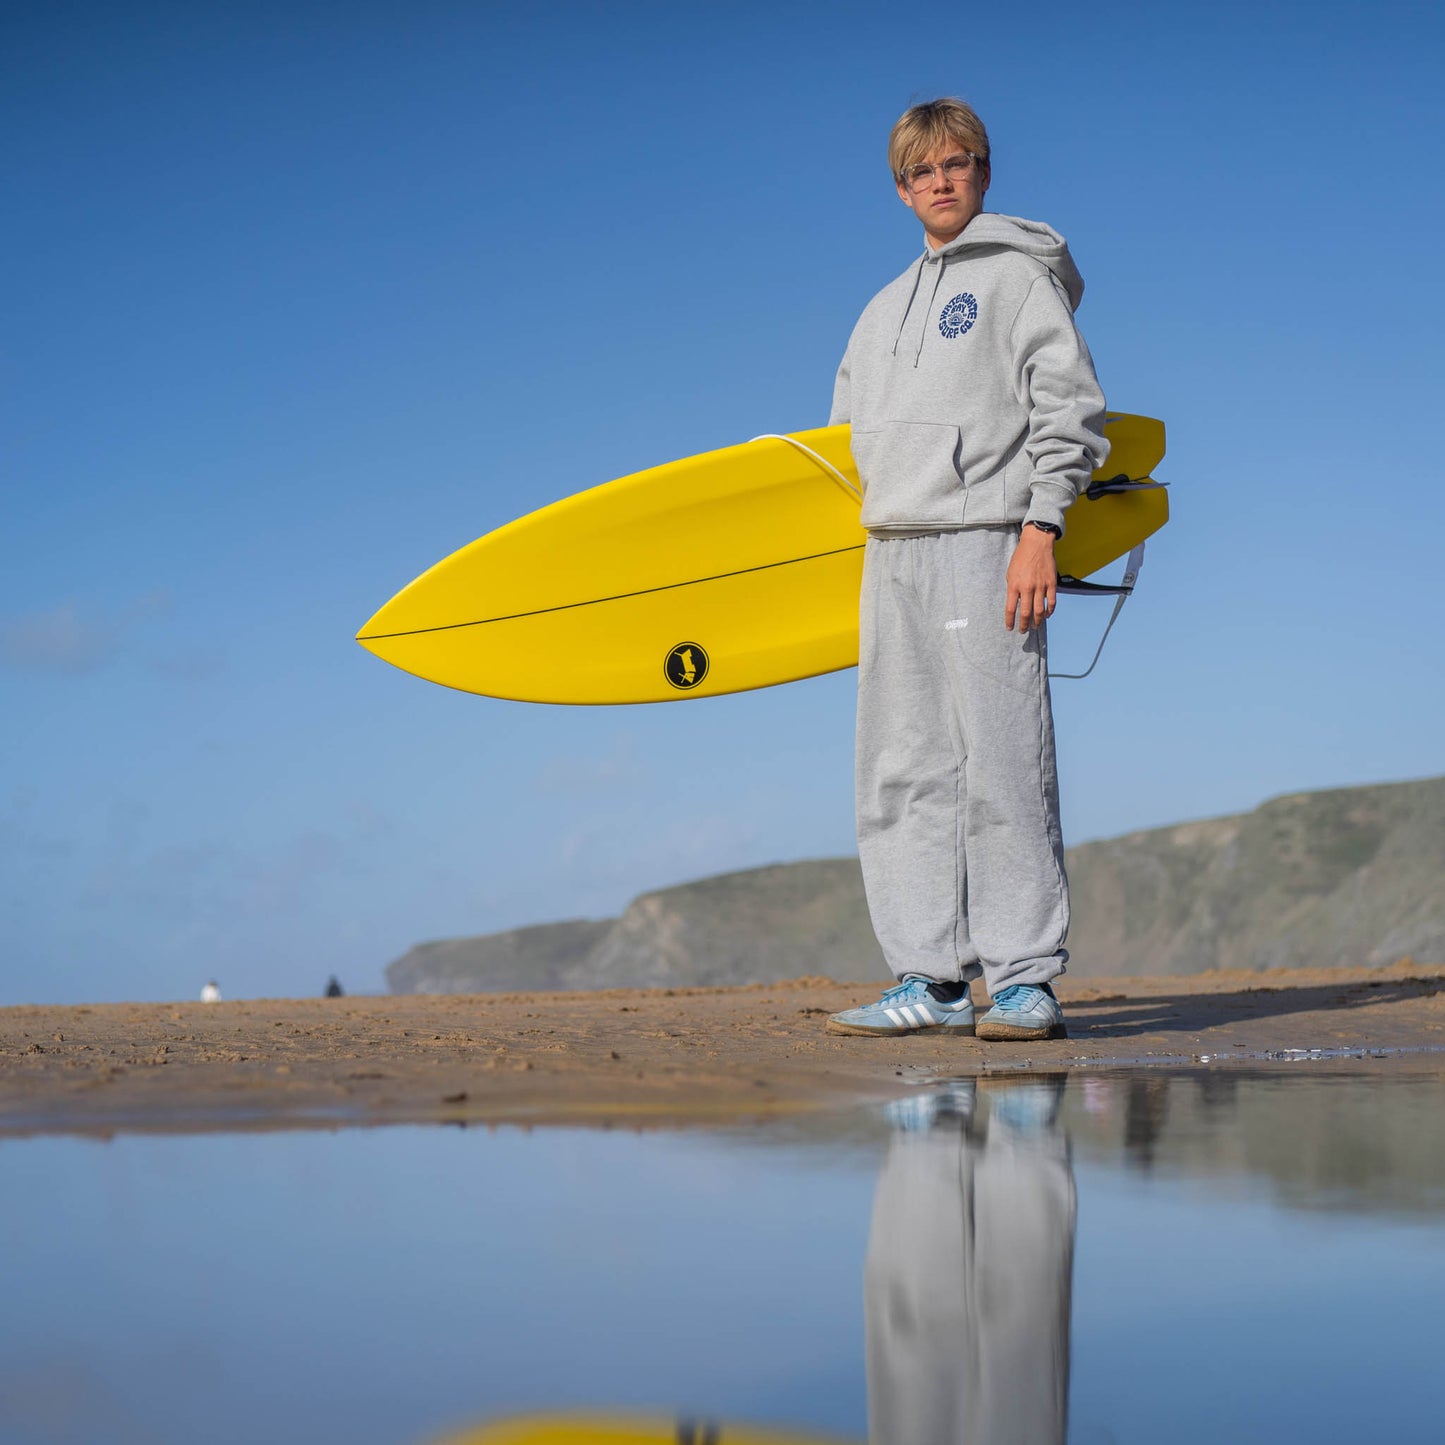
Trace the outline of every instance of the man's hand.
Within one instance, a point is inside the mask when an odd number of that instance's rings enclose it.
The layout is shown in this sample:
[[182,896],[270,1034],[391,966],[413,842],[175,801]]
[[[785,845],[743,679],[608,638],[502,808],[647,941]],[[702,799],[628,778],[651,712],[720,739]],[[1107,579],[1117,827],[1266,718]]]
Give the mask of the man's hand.
[[1020,631],[1025,633],[1042,625],[1056,605],[1058,575],[1054,557],[1054,538],[1051,533],[1030,525],[1025,525],[1007,570],[1006,581],[1005,625],[1010,630],[1014,629],[1016,616]]

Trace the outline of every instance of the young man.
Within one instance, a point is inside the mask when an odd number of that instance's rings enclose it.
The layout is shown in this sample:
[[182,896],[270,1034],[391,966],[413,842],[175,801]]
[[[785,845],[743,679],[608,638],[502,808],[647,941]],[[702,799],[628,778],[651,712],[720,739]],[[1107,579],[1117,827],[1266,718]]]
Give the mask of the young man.
[[1045,225],[982,210],[991,177],[987,130],[963,101],[945,99],[911,107],[892,129],[888,158],[900,199],[924,226],[924,255],[869,303],[852,333],[836,382],[831,422],[852,424],[852,448],[864,487],[862,519],[868,533],[860,614],[861,639],[856,756],[857,828],[865,885],[875,931],[898,984],[877,1002],[832,1016],[829,1032],[890,1035],[929,1029],[976,1031],[968,980],[983,975],[994,1005],[976,1026],[984,1040],[1063,1037],[1064,1018],[1049,981],[1064,971],[1069,916],[1048,683],[1045,621],[1056,605],[1054,550],[1069,506],[1107,455],[1104,399],[1073,317],[1084,287],[1062,238]]

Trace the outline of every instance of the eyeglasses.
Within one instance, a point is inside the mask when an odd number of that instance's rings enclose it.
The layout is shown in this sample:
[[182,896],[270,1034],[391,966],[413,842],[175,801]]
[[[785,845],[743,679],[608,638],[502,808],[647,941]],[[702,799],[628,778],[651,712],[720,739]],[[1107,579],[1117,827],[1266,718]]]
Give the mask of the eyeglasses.
[[911,191],[919,191],[931,184],[936,171],[941,169],[945,178],[951,181],[960,181],[967,177],[974,166],[982,159],[971,151],[948,157],[939,165],[920,163],[907,167],[902,174],[902,178]]

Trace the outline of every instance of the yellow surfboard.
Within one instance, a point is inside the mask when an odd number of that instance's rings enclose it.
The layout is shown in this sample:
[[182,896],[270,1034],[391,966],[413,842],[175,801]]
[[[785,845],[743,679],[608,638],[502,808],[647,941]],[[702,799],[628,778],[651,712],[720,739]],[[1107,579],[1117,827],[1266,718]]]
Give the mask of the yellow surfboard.
[[435,1445],[844,1445],[815,1435],[746,1427],[715,1421],[668,1417],[630,1417],[580,1414],[533,1416],[501,1420],[447,1437]]
[[[465,691],[517,700],[573,704],[654,702],[735,692],[795,680],[857,665],[858,603],[864,543],[857,476],[846,425],[764,438],[652,468],[569,497],[491,532],[442,560],[394,596],[362,628],[356,639],[379,657],[422,678]],[[1146,480],[1165,452],[1162,421],[1112,413],[1105,422],[1112,445],[1108,465],[1072,508],[1056,555],[1061,573],[1082,579],[1126,553],[1168,520],[1167,493],[1161,489],[1109,491],[1109,486]]]

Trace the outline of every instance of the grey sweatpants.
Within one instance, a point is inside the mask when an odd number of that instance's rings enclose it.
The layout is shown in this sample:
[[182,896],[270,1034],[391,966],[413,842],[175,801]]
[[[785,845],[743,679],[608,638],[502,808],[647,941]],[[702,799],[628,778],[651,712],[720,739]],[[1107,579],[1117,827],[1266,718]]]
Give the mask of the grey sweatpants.
[[1016,525],[867,540],[861,601],[856,766],[857,836],[870,915],[886,960],[896,977],[912,972],[948,982],[983,976],[991,995],[1012,984],[1045,982],[1064,971],[1069,913],[1047,669],[1046,633],[1004,628],[1005,576],[1020,531]]

